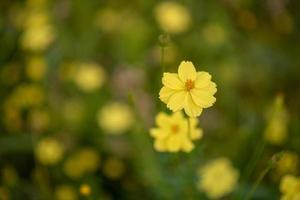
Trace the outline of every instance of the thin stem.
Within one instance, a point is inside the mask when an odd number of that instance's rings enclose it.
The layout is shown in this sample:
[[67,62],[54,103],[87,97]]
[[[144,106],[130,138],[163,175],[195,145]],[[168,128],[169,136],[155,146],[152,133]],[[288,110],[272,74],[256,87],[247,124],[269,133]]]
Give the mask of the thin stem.
[[270,164],[260,175],[254,184],[251,190],[247,195],[245,199],[246,200],[250,200],[257,188],[265,176],[273,166],[273,165]]
[[161,46],[161,53],[160,51],[161,55],[161,58],[160,63],[162,71],[162,75],[165,71],[165,67],[164,60],[165,55],[164,57],[165,51],[165,47],[163,46]]

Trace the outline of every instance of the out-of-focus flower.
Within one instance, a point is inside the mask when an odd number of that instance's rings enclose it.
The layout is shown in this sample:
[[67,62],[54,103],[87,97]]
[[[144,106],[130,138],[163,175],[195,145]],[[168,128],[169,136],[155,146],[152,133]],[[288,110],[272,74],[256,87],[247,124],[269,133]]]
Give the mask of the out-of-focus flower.
[[107,32],[111,33],[115,31],[120,28],[120,26],[122,23],[122,16],[119,11],[115,10],[111,8],[106,8],[98,11],[95,18],[95,24],[105,32]]
[[26,73],[29,78],[34,81],[39,81],[43,79],[45,75],[47,68],[46,62],[45,62],[44,58],[40,57],[31,57],[28,61],[26,67]]
[[9,165],[5,166],[4,166],[1,172],[2,172],[1,177],[2,178],[2,182],[6,185],[11,186],[15,185],[18,181],[19,178],[17,173],[15,169],[11,166],[7,166]]
[[46,165],[53,165],[60,161],[62,158],[64,151],[64,149],[63,144],[62,144],[55,139],[51,138],[47,138],[40,140],[35,149],[35,155],[38,161],[43,164]]
[[227,38],[225,37],[227,37],[226,33],[224,29],[221,25],[217,24],[208,24],[203,28],[203,32],[202,32],[204,40],[207,42],[212,45],[219,45],[223,43]]
[[295,28],[295,23],[291,15],[287,12],[284,12],[280,14],[273,17],[273,25],[277,31],[281,33],[285,33],[287,34],[293,32]]
[[70,101],[68,98],[68,101],[64,103],[62,110],[63,112],[63,116],[67,123],[74,126],[79,125],[84,115],[84,106],[81,101],[71,99]]
[[228,194],[233,191],[235,186],[236,186],[239,176],[239,172],[234,168],[233,167],[229,159],[225,158],[219,158],[217,159],[212,161],[207,164],[201,168],[199,169],[198,174],[200,178],[198,184],[198,188],[206,193],[209,198],[212,199],[218,199]]
[[72,186],[66,185],[61,185],[56,188],[54,193],[57,200],[76,200],[78,199],[76,191]]
[[[170,115],[160,112],[156,117],[156,123],[158,126],[158,128],[152,128],[150,131],[151,136],[155,138],[154,147],[157,151],[164,152],[164,151],[171,152],[176,152],[180,151],[189,152],[194,149],[194,145],[191,141],[199,139],[202,137],[202,129],[197,128],[197,119],[193,118],[185,119],[182,112],[177,112]],[[190,124],[190,128],[189,126],[188,122]]]
[[24,23],[25,27],[25,29],[21,37],[21,43],[23,48],[28,50],[37,51],[42,51],[46,49],[54,40],[55,36],[54,29],[54,27],[50,24],[48,15],[47,15],[46,11],[37,11],[39,12],[33,11],[35,12],[29,12],[28,16],[26,18]]
[[84,196],[89,196],[91,193],[91,189],[89,185],[87,184],[82,184],[79,189],[80,194]]
[[33,109],[34,110],[30,110],[29,115],[29,123],[32,130],[37,132],[41,132],[47,128],[49,124],[50,118],[49,113],[47,111],[43,110]]
[[240,10],[238,14],[238,17],[237,17],[239,25],[243,28],[247,30],[252,30],[256,28],[257,26],[257,21],[256,17],[254,13],[248,10]]
[[2,186],[0,186],[0,199],[4,200],[8,200],[11,199],[9,193],[8,189]]
[[203,108],[207,108],[212,106],[215,103],[216,99],[213,95],[216,93],[217,89],[215,83],[211,81],[211,75],[208,73],[203,71],[197,72],[192,62],[182,61],[178,69],[178,73],[164,73],[162,80],[163,86],[159,94],[159,98],[165,103],[166,103],[168,108],[175,112],[184,109],[186,114],[191,117],[198,117],[202,112]]
[[9,98],[11,103],[16,107],[19,108],[26,108],[34,106],[38,106],[42,104],[45,98],[44,93],[44,92],[40,86],[39,85],[31,84],[24,84],[19,86],[13,91],[13,92]]
[[94,149],[88,148],[84,148],[69,157],[64,164],[64,170],[65,174],[74,179],[79,178],[85,174],[85,173],[92,172],[96,171],[99,166],[100,162],[100,158],[98,154]]
[[276,172],[280,175],[290,174],[294,174],[296,173],[299,166],[299,160],[298,155],[292,152],[285,151],[287,152],[283,152],[281,157],[277,163],[275,168]]
[[185,7],[175,2],[167,1],[169,2],[161,2],[155,9],[155,17],[158,23],[164,31],[171,33],[180,33],[184,32],[190,27],[191,21],[191,17],[188,9]]
[[268,124],[264,134],[265,139],[270,143],[274,145],[280,145],[286,141],[288,134],[288,121],[289,121],[288,117],[288,113],[284,104],[284,100],[283,95],[278,95],[275,99],[274,103],[269,111],[267,118],[268,118]]
[[98,112],[97,117],[98,123],[101,128],[108,133],[115,134],[121,134],[125,132],[130,128],[134,121],[134,115],[131,110],[130,107],[125,104],[116,102],[109,104],[105,106],[100,110]]
[[92,92],[98,89],[104,84],[106,77],[104,69],[100,65],[93,63],[83,63],[79,65],[79,66],[76,73],[75,72],[74,80],[78,87],[82,90],[86,92]]
[[296,200],[300,199],[300,178],[294,176],[288,175],[287,175],[283,177],[280,184],[280,190],[282,194],[281,199],[282,200]]
[[103,172],[105,175],[106,176],[111,179],[117,179],[121,177],[124,173],[125,171],[125,167],[124,163],[120,159],[112,157],[105,160],[105,161],[103,165]]

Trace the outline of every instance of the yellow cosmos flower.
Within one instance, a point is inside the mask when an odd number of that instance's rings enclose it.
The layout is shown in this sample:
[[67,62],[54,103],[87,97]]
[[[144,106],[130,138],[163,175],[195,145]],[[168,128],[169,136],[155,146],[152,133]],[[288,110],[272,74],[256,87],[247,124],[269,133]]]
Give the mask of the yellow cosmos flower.
[[[177,112],[170,115],[160,112],[156,117],[156,123],[159,128],[152,128],[150,131],[151,136],[155,138],[154,147],[157,151],[164,152],[180,152],[178,151],[190,152],[194,147],[193,140],[200,139],[202,136],[202,129],[196,128],[197,124],[197,119],[193,118],[189,119],[191,121],[189,122],[184,117],[182,112]],[[188,126],[188,122],[190,125],[190,129]]]
[[177,33],[181,33],[186,31],[190,26],[191,22],[191,17],[188,9],[180,4],[174,2],[168,1],[170,2],[163,2],[158,5],[155,9],[155,17],[157,21],[160,26],[164,31],[177,34]]
[[208,73],[203,71],[197,72],[192,62],[184,61],[179,64],[178,73],[164,73],[162,80],[163,86],[159,94],[159,98],[165,103],[166,103],[168,108],[175,112],[184,109],[186,114],[191,117],[196,117],[201,115],[203,108],[207,108],[211,106],[215,103],[216,99],[213,95],[216,93],[217,89],[215,83],[211,81],[211,75]]
[[41,163],[45,165],[53,165],[60,161],[61,160],[63,156],[64,150],[63,144],[52,138],[45,138],[38,143],[35,149],[35,153],[37,160]]
[[55,195],[55,199],[60,200],[76,200],[78,199],[76,191],[72,186],[66,185],[59,185],[59,186],[55,188],[54,195]]
[[297,154],[292,152],[286,151],[287,152],[283,152],[281,158],[277,163],[275,170],[279,175],[291,174],[295,174],[297,173],[297,169],[299,169],[299,159]]
[[279,199],[284,200],[299,200],[300,198],[300,179],[299,177],[295,177],[290,175],[287,175],[283,177],[280,184],[280,190],[282,194],[281,198]]
[[236,169],[232,167],[230,160],[226,158],[219,158],[217,159],[212,161],[203,167],[199,169],[198,174],[201,177],[199,182],[198,183],[198,188],[206,193],[209,198],[212,199],[218,199],[232,192],[237,183],[239,175],[239,173]]
[[287,140],[288,136],[288,130],[289,116],[286,108],[284,103],[284,99],[283,95],[279,94],[281,95],[276,96],[275,100],[272,106],[269,111],[268,116],[268,123],[265,131],[264,134],[265,139],[271,144],[276,145],[281,145]]
[[98,125],[107,133],[110,134],[116,134],[114,135],[122,134],[129,130],[134,122],[134,115],[132,111],[128,105],[121,103],[117,102],[113,102],[111,103],[106,105],[98,111],[97,116]]

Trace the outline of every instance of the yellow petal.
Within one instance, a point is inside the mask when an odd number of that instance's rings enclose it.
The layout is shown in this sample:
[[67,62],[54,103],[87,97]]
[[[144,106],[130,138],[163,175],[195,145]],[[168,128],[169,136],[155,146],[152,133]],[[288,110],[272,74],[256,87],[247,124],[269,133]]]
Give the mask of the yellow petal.
[[167,147],[170,152],[178,152],[180,149],[181,142],[181,138],[178,136],[174,136],[170,137],[167,141]]
[[172,95],[178,90],[171,89],[167,87],[162,87],[159,93],[159,97],[162,102],[167,103],[171,95]]
[[168,126],[170,124],[170,120],[168,115],[162,112],[161,112],[159,113],[158,113],[155,120],[157,125],[161,128],[162,127]]
[[182,148],[184,152],[190,152],[194,149],[194,145],[190,140],[186,139],[184,140],[183,140],[182,144]]
[[197,73],[197,77],[195,81],[195,87],[197,88],[201,88],[205,87],[209,84],[211,79],[211,75],[207,72],[202,71]]
[[208,92],[213,95],[217,92],[216,84],[214,82],[210,81],[208,85],[202,88],[200,88]]
[[203,134],[203,133],[202,129],[195,129],[195,128],[191,130],[190,137],[193,141],[194,140],[202,138]]
[[167,132],[164,131],[160,129],[155,128],[151,128],[153,129],[150,129],[150,135],[153,137],[157,139],[163,139],[167,137],[168,136]]
[[188,94],[186,98],[186,100],[184,104],[184,109],[186,114],[191,117],[196,117],[200,116],[200,115],[202,112],[202,108],[194,103],[190,94]]
[[184,83],[181,81],[176,73],[164,73],[162,80],[162,84],[163,82],[164,86],[166,86],[171,89],[178,90],[183,90],[184,88]]
[[197,74],[196,70],[192,62],[184,61],[183,60],[179,66],[178,71],[179,78],[185,83],[187,79],[188,80],[192,80],[192,81],[196,80]]
[[160,152],[165,151],[166,151],[167,147],[166,142],[165,144],[165,140],[157,139],[156,139],[154,143],[154,149]]
[[179,91],[177,92],[170,97],[168,102],[167,107],[173,111],[174,112],[181,110],[183,108],[186,97],[187,96],[187,92],[185,91]]
[[203,108],[206,108],[212,106],[214,102],[215,104],[216,98],[208,92],[204,90],[196,89],[194,89],[190,91],[190,93],[192,97],[192,99],[195,103],[197,105]]

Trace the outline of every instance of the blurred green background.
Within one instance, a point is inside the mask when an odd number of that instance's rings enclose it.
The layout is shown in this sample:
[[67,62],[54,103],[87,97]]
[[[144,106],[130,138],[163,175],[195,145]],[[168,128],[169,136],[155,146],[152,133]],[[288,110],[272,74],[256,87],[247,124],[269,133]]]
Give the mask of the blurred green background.
[[[275,154],[284,151],[287,156],[270,169],[255,191],[251,199],[279,199],[281,195],[279,187],[281,178],[288,173],[297,176],[300,170],[298,159],[300,151],[300,72],[299,47],[300,2],[284,0],[233,0],[211,1],[188,0],[172,1],[134,0],[130,1],[30,0],[0,1],[0,106],[1,111],[0,126],[0,199],[52,199],[65,200],[90,199],[209,199],[205,192],[198,188],[197,183],[201,180],[196,171],[210,161],[219,157],[227,157],[239,173],[238,183],[231,192],[217,199],[244,199]],[[162,84],[161,48],[165,49],[163,62],[166,70],[174,73],[182,60],[191,60],[199,71],[209,71],[218,87],[216,104],[203,112],[198,122],[204,133],[203,138],[195,143],[196,147],[191,153],[157,153],[153,148],[153,139],[149,134],[149,129],[155,126],[154,120],[157,113],[161,111],[169,112],[157,97]],[[167,42],[158,40],[160,35],[170,38]]]

